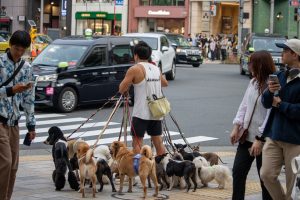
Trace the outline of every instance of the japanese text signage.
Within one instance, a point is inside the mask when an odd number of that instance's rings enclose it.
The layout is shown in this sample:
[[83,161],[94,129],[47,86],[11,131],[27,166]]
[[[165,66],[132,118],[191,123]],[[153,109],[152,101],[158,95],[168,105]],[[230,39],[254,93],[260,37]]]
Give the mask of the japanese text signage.
[[123,6],[124,2],[124,0],[115,0],[115,5],[122,6]]
[[66,16],[67,10],[67,0],[62,0],[61,10],[61,14],[62,16]]

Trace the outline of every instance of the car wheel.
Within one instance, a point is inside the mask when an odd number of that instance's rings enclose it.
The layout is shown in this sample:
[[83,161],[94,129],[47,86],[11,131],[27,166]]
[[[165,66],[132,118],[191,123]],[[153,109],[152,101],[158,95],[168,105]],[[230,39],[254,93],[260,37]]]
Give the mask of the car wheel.
[[200,65],[200,63],[196,64],[192,64],[193,67],[199,67]]
[[66,87],[60,92],[57,103],[56,108],[61,112],[71,112],[77,107],[78,99],[76,91],[72,88],[70,87]]
[[169,71],[166,75],[167,80],[174,80],[176,75],[176,66],[174,61],[173,60],[172,65],[171,71]]

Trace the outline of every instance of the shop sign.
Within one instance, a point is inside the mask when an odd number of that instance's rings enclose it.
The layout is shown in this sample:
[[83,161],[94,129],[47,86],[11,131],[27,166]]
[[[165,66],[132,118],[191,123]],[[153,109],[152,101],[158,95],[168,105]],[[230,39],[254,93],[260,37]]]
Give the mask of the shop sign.
[[166,16],[170,15],[170,11],[162,10],[155,11],[149,10],[148,13],[148,15],[161,15]]
[[61,14],[62,16],[66,16],[67,10],[67,0],[62,0],[62,2],[61,6],[62,4],[61,9]]
[[93,19],[106,18],[107,14],[108,13],[102,12],[78,12],[75,14],[75,18],[78,19]]
[[124,0],[115,0],[115,5],[122,6],[123,6],[124,2]]

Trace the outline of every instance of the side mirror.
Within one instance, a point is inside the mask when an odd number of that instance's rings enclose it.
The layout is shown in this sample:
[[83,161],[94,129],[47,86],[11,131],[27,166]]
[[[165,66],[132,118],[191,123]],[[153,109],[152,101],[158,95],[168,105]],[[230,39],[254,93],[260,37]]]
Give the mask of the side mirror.
[[68,62],[59,62],[58,65],[57,71],[58,73],[64,71],[66,71],[67,70],[69,65]]
[[169,49],[169,47],[165,46],[162,47],[162,52],[168,51]]
[[171,45],[175,50],[177,48],[177,44],[176,43],[172,43]]

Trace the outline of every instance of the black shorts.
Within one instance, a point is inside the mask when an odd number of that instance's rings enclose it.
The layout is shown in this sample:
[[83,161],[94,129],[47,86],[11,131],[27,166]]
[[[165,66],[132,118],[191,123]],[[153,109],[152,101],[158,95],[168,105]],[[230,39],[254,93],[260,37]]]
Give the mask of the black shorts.
[[158,136],[162,134],[162,125],[161,120],[146,120],[135,117],[132,117],[131,131],[131,135],[134,136],[141,137],[143,138],[146,131],[147,131],[148,135],[153,136]]

